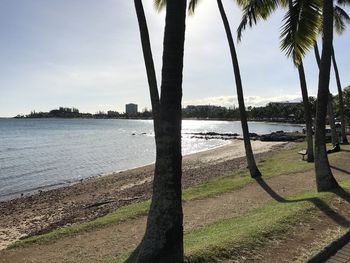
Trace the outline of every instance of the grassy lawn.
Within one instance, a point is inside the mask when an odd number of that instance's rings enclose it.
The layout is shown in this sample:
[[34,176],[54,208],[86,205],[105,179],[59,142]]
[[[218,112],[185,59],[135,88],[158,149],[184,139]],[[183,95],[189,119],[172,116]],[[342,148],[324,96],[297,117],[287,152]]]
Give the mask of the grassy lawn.
[[[217,262],[221,259],[232,258],[238,255],[243,251],[253,251],[257,249],[262,248],[271,240],[275,238],[283,238],[283,236],[288,236],[288,230],[304,219],[319,211],[320,209],[326,213],[332,211],[330,203],[337,195],[333,193],[317,193],[313,191],[309,191],[302,194],[290,196],[283,202],[271,201],[267,205],[253,210],[241,216],[223,220],[201,228],[186,232],[184,237],[185,257],[185,262],[197,263],[198,262]],[[116,259],[108,259],[103,263],[119,263],[124,262],[129,255],[128,254]],[[342,183],[343,190],[350,191],[350,179]]]
[[[55,240],[61,237],[78,233],[92,230],[121,222],[125,220],[146,215],[149,207],[150,201],[142,202],[122,207],[114,212],[107,215],[86,223],[76,224],[66,227],[58,229],[46,234],[31,237],[17,242],[8,248],[18,247],[36,243],[40,244]],[[243,169],[238,171],[216,178],[210,180],[198,186],[186,189],[183,194],[183,200],[186,202],[197,199],[202,199],[218,195],[241,188],[248,184],[253,182],[254,180],[250,178],[248,171]],[[260,161],[258,165],[264,177],[267,178],[283,174],[288,174],[305,171],[313,169],[314,165],[300,160],[301,158],[297,153],[300,149],[304,148],[304,144],[299,144],[291,149],[273,154],[272,156]],[[193,251],[201,251],[197,245],[192,245],[199,243],[186,238],[186,247],[190,250],[187,250],[188,255],[192,255]],[[340,153],[331,154],[331,159],[336,158]],[[189,237],[192,235],[188,233]]]

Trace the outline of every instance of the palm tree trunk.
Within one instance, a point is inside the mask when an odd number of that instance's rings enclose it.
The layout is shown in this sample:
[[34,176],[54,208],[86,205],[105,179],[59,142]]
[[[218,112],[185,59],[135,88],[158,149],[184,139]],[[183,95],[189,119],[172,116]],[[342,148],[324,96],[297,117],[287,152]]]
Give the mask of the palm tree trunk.
[[[314,160],[313,138],[312,121],[312,113],[310,107],[306,80],[304,68],[303,63],[304,62],[300,61],[300,64],[297,66],[299,75],[300,86],[302,94],[303,103],[304,109],[304,115],[306,127],[306,131],[307,147],[307,162],[313,162]],[[288,1],[289,7],[289,11],[292,12],[293,6],[293,2],[294,1],[290,0]]]
[[247,121],[247,117],[245,108],[243,92],[241,79],[238,60],[231,31],[225,11],[221,0],[217,0],[218,7],[222,18],[226,33],[230,49],[231,56],[233,67],[236,83],[237,94],[239,107],[240,116],[242,128],[244,142],[246,155],[248,166],[250,173],[253,178],[261,177],[261,174],[256,164],[253,153],[249,135],[249,130]]
[[[329,118],[328,119],[331,130],[331,133],[332,143],[334,147],[337,140],[338,142],[337,135],[335,124],[334,112],[333,107],[332,100],[328,99],[327,113]],[[320,56],[318,47],[317,42],[316,42],[314,46],[315,55],[318,67],[320,68]],[[329,98],[332,98],[332,96],[329,92]]]
[[317,42],[314,44],[314,49],[316,61],[319,69],[321,62],[321,60],[319,50]]
[[147,76],[151,101],[154,126],[154,129],[156,136],[158,132],[159,105],[159,96],[156,76],[151,47],[147,23],[143,7],[142,0],[134,0],[134,3],[138,21],[139,28],[142,47]]
[[301,61],[298,67],[299,76],[302,95],[304,107],[304,115],[306,127],[307,139],[307,161],[309,162],[313,162],[314,160],[313,140],[312,121],[312,117],[311,112],[308,95],[307,87],[304,68],[302,63]]
[[346,125],[344,111],[344,104],[342,90],[339,72],[338,69],[335,56],[334,47],[332,47],[332,58],[333,66],[335,73],[338,91],[339,101],[339,109],[341,124],[342,143],[344,144],[348,144],[348,142],[345,129]]
[[166,19],[165,24],[162,77],[159,120],[159,134],[156,139],[156,159],[152,200],[147,222],[146,231],[138,255],[137,262],[155,263],[158,262],[183,262],[183,217],[181,196],[182,192],[181,187],[182,165],[181,142],[181,111],[182,89],[182,78],[184,47],[186,8],[186,0],[168,0],[166,8]]
[[331,130],[331,141],[333,146],[336,146],[339,142],[338,134],[337,133],[334,119],[333,102],[332,104],[333,98],[332,94],[329,93],[328,106],[329,104],[328,108],[329,122]]
[[339,186],[335,179],[330,168],[325,143],[325,129],[327,110],[329,87],[330,73],[332,49],[333,33],[333,0],[325,0],[323,3],[323,42],[322,55],[320,63],[319,81],[317,98],[316,117],[315,142],[315,166],[317,190],[320,191],[328,191]]

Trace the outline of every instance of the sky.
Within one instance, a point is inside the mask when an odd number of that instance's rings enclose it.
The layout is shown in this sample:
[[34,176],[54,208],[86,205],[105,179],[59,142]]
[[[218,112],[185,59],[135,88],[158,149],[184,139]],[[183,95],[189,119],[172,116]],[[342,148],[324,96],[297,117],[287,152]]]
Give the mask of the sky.
[[[60,107],[76,107],[82,112],[92,112],[114,110],[124,112],[126,103],[137,103],[140,110],[150,107],[150,102],[147,81],[134,5],[132,0],[0,0],[0,117],[10,117],[19,114],[27,114],[31,111],[47,111]],[[189,105],[209,104],[230,107],[237,106],[235,83],[226,36],[215,0],[202,0],[195,15],[187,18],[185,48],[183,88],[183,106]],[[301,98],[297,71],[292,62],[280,50],[279,34],[284,12],[280,11],[275,13],[269,21],[264,21],[244,33],[242,42],[236,43],[242,77],[246,106],[260,106],[272,101],[295,101]],[[152,0],[143,0],[149,29],[158,80],[160,84],[161,62],[165,12],[157,12],[154,8]],[[342,36],[335,35],[334,44],[343,87],[350,85],[350,54],[349,49],[350,33],[346,31]],[[312,50],[306,57],[304,62],[310,96],[317,96],[318,70]],[[223,0],[232,30],[235,33],[241,18],[241,11],[232,0]],[[330,87],[332,94],[337,92],[333,74]]]

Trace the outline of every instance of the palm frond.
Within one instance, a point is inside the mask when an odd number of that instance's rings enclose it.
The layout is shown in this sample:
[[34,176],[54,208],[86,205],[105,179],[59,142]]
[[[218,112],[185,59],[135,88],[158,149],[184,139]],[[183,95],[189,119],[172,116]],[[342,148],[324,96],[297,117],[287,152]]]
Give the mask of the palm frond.
[[347,14],[345,10],[338,6],[335,6],[334,9],[334,25],[336,32],[340,35],[345,31],[346,25],[346,24],[350,23],[350,18],[348,14]]
[[154,5],[155,9],[159,12],[163,10],[166,6],[166,2],[168,1],[165,0],[154,0]]
[[194,15],[194,13],[198,4],[200,1],[201,0],[190,0],[189,2],[188,11],[190,15]]
[[243,13],[242,17],[241,22],[237,30],[237,37],[238,41],[241,41],[243,32],[247,26],[251,27],[257,23],[259,19],[265,20],[277,9],[279,5],[283,5],[285,2],[285,0],[237,0],[238,5],[242,7],[242,11]]
[[284,23],[281,29],[281,49],[285,52],[288,57],[292,56],[293,62],[297,65],[299,65],[307,51],[314,45],[322,23],[322,0],[294,0],[291,7],[283,19]]
[[350,0],[338,0],[336,1],[337,5],[346,6],[346,5],[350,5]]

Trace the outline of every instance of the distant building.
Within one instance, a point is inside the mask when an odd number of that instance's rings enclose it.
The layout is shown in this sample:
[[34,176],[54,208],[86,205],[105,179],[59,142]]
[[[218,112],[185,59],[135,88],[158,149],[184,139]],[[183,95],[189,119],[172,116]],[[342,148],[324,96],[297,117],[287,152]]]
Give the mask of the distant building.
[[125,109],[126,114],[137,114],[138,112],[138,106],[137,104],[129,103],[130,104],[126,104]]

